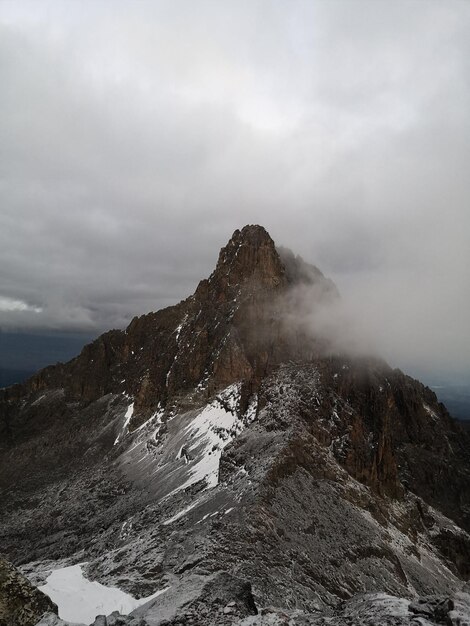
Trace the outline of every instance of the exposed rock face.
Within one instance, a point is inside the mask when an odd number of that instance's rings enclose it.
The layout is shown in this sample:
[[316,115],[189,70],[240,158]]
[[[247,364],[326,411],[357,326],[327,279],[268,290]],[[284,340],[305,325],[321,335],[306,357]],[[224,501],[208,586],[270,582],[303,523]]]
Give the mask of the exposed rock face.
[[[216,390],[235,381],[244,380],[248,386],[257,386],[263,377],[281,363],[291,358],[310,357],[314,352],[314,341],[303,336],[292,339],[283,327],[283,317],[275,313],[276,297],[284,293],[290,283],[273,241],[263,227],[247,226],[241,231],[236,231],[226,247],[221,250],[216,268],[208,280],[201,281],[194,295],[175,306],[134,319],[125,331],[109,331],[83,349],[82,353],[69,363],[44,369],[24,385],[16,385],[0,392],[0,443],[4,450],[26,446],[25,463],[20,473],[30,473],[32,481],[40,468],[31,466],[29,459],[32,455],[46,469],[61,467],[64,463],[57,459],[57,450],[41,443],[40,450],[29,450],[34,438],[51,437],[50,425],[55,432],[54,439],[61,442],[59,453],[66,458],[92,455],[98,459],[108,449],[109,439],[94,440],[92,446],[87,434],[96,429],[86,419],[95,420],[104,413],[89,406],[94,402],[103,403],[111,394],[122,397],[123,392],[134,399],[134,413],[131,428],[136,427],[153,413],[158,404],[165,406],[198,387],[204,385],[204,397],[210,397]],[[42,391],[57,389],[54,401],[49,398],[48,406],[23,402],[34,392],[39,399]],[[7,453],[5,466],[0,465],[0,475],[6,483],[15,476],[14,465]],[[80,415],[79,431],[84,438],[70,437],[70,420],[74,421],[78,408]],[[317,269],[314,281],[329,288],[330,284]],[[302,262],[294,260],[290,264],[291,268]]]
[[[150,626],[166,623],[222,624],[297,623],[367,624],[369,612],[380,623],[409,624],[414,618],[408,607],[411,599],[428,595],[454,597],[469,575],[470,529],[470,441],[428,388],[379,361],[330,354],[326,340],[293,320],[305,302],[326,305],[339,296],[333,284],[316,268],[275,245],[264,228],[250,225],[235,233],[220,254],[214,273],[200,283],[194,294],[178,305],[134,319],[125,331],[109,331],[87,347],[70,363],[45,369],[26,383],[0,392],[0,475],[4,491],[0,521],[3,550],[38,584],[58,559],[86,562],[88,575],[142,597],[161,591],[161,596],[133,612]],[[379,593],[393,597],[394,610],[407,605],[403,621],[387,621],[387,610],[370,595]],[[255,611],[266,606],[267,610],[265,623]]]
[[56,612],[57,608],[49,598],[30,583],[23,575],[4,559],[0,557],[0,626],[34,626],[45,612]]
[[[47,368],[31,379],[25,387],[17,385],[2,393],[4,402],[16,403],[27,392],[56,387],[64,388],[68,397],[84,402],[93,401],[109,393],[124,391],[137,398],[139,410],[144,411],[158,401],[165,402],[174,395],[194,388],[205,377],[211,381],[211,389],[241,378],[258,379],[285,359],[307,351],[299,341],[299,346],[287,345],[286,329],[282,327],[282,318],[276,312],[276,296],[284,293],[295,280],[321,284],[327,292],[335,288],[317,269],[290,255],[287,271],[271,238],[262,227],[248,226],[241,231],[236,231],[225,248],[221,250],[216,268],[208,279],[201,281],[194,295],[175,306],[134,319],[125,331],[110,331],[85,347],[80,356],[66,365]],[[18,423],[10,419],[5,410],[2,434],[15,436]]]

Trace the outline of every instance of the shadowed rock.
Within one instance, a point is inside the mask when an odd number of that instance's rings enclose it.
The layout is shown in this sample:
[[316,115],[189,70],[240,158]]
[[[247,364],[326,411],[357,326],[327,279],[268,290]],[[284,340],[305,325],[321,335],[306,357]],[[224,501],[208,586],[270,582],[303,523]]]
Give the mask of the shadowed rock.
[[49,598],[30,583],[20,572],[4,559],[0,557],[0,626],[34,626],[45,612],[57,612],[57,607]]

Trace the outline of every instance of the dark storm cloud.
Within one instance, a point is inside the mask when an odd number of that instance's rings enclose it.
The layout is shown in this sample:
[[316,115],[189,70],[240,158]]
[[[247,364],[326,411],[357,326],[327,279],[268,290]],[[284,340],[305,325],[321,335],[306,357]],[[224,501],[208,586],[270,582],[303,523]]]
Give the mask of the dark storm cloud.
[[469,208],[470,111],[470,5],[466,2],[326,2],[10,2],[3,0],[0,7],[0,320],[1,328],[53,328],[91,331],[124,325],[134,315],[170,304],[187,295],[214,266],[218,251],[234,229],[248,223],[263,223],[276,241],[290,246],[335,279],[360,337],[403,366],[438,361],[443,366],[470,370],[468,318],[470,298]]

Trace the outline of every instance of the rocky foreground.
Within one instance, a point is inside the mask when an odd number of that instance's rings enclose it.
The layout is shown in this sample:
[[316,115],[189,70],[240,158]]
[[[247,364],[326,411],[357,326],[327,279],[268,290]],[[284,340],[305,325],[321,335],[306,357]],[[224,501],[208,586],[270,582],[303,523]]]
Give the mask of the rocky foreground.
[[[210,278],[201,282],[193,296],[173,307],[135,319],[125,331],[110,331],[85,348],[73,362],[45,369],[26,383],[0,391],[1,549],[31,582],[45,590],[50,573],[78,563],[86,578],[148,600],[123,617],[117,609],[99,617],[91,605],[83,623],[100,625],[225,624],[456,624],[470,623],[467,581],[470,575],[470,439],[428,388],[377,359],[350,357],[332,350],[328,337],[316,331],[306,307],[327,306],[339,297],[333,284],[317,270],[285,250],[278,250],[264,229],[252,225],[234,233]],[[54,609],[26,626],[81,622],[64,616],[59,593],[58,618]],[[22,625],[11,616],[1,624]]]

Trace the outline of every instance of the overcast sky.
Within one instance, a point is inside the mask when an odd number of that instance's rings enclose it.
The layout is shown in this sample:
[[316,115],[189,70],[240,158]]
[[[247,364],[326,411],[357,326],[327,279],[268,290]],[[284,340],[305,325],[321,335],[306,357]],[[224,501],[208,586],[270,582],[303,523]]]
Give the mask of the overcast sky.
[[199,279],[208,275],[233,230],[247,223],[263,223],[276,242],[290,247],[335,280],[357,324],[395,366],[432,366],[470,373],[470,1],[439,0],[206,1],[50,1],[0,0],[0,329],[55,329],[93,332],[125,325],[132,316],[174,303],[193,291]]

